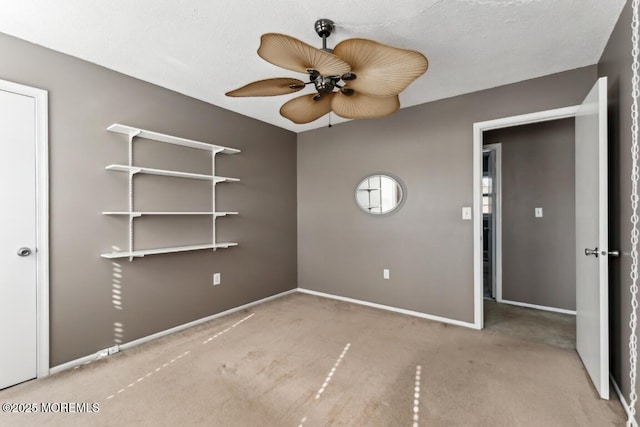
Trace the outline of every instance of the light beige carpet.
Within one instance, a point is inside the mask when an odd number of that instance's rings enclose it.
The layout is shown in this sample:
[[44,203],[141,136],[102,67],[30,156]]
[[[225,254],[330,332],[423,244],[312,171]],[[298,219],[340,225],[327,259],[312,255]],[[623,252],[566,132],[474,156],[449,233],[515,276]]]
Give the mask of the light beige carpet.
[[72,370],[0,391],[0,402],[29,403],[87,402],[99,404],[99,413],[0,413],[1,426],[332,426],[623,426],[625,413],[615,397],[608,401],[599,400],[575,352],[496,331],[476,331],[307,295],[293,294],[112,356]]

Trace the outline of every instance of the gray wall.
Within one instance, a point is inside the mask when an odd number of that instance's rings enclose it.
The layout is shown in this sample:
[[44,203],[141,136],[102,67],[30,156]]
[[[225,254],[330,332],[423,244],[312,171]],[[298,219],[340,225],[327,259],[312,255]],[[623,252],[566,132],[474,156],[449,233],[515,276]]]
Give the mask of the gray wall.
[[[296,287],[296,134],[286,131],[71,57],[0,34],[0,78],[49,90],[50,158],[51,366],[98,351],[120,341],[126,342]],[[149,256],[132,262],[121,260],[122,309],[116,309],[112,301],[114,264],[98,255],[115,245],[124,248],[127,243],[126,219],[102,216],[104,210],[127,210],[127,175],[105,171],[105,165],[127,161],[125,136],[107,132],[106,127],[115,122],[122,123],[183,137],[239,148],[243,153],[217,158],[217,174],[240,177],[242,182],[218,185],[218,210],[239,210],[240,216],[218,219],[219,241],[236,241],[240,245],[232,249]],[[203,209],[211,202],[207,187],[196,181],[164,178],[141,177],[137,179],[138,207],[150,209]],[[204,243],[209,239],[211,227],[207,222],[192,218],[137,219],[136,238],[142,248],[161,244]],[[208,172],[208,157],[142,141],[136,150],[137,160],[151,166]],[[211,275],[216,272],[222,272],[222,285],[213,288]],[[122,337],[115,334],[114,323],[122,324]]]
[[[631,264],[630,225],[631,207],[630,203],[631,185],[630,175],[631,171],[631,66],[632,62],[631,49],[631,2],[628,1],[612,34],[598,65],[599,76],[608,76],[609,118],[609,190],[610,248],[620,250],[621,258],[610,260],[610,327],[611,371],[615,380],[619,385],[625,396],[629,394],[629,352],[628,347],[630,330],[628,325],[630,312],[630,294],[629,289]],[[640,405],[636,405],[636,411],[640,411]]]
[[[485,132],[483,143],[502,143],[502,299],[569,310],[575,310],[575,137],[575,120],[572,118]],[[536,218],[533,211],[537,207],[543,207],[543,218]]]
[[[596,66],[571,71],[404,109],[395,115],[384,119],[355,121],[303,133],[298,136],[298,283],[300,287],[421,312],[467,322],[473,322],[473,221],[461,221],[461,207],[472,205],[472,127],[475,122],[579,104],[597,78]],[[354,204],[353,190],[363,177],[375,171],[386,171],[398,176],[405,182],[408,194],[404,207],[389,216],[368,216]],[[383,280],[382,268],[391,269],[391,280]]]

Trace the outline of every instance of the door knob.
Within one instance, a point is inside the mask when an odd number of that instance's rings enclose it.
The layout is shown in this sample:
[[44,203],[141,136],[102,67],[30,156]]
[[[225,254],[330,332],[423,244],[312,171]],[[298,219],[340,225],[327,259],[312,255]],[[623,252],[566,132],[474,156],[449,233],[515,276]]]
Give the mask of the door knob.
[[585,248],[584,252],[586,257],[587,256],[593,255],[597,258],[599,255],[597,246],[595,249],[591,249]]
[[23,257],[29,256],[32,252],[31,249],[30,249],[26,247],[22,247],[17,251],[18,256]]

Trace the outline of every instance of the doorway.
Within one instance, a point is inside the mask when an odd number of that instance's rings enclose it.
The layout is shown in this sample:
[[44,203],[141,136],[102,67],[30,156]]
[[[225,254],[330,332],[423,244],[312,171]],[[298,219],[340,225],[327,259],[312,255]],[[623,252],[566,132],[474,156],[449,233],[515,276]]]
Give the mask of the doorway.
[[0,337],[4,349],[0,354],[0,389],[31,379],[49,375],[49,335],[48,214],[48,120],[47,91],[0,80],[0,111],[4,111],[0,118],[0,144],[8,160],[0,171],[0,180],[4,202],[9,209],[0,211],[0,222],[2,229],[0,279]]
[[575,121],[572,117],[538,123],[514,126],[485,132],[483,138],[482,210],[483,214],[483,312],[486,330],[497,331],[530,341],[543,343],[566,349],[575,350],[575,213],[574,201],[575,185]]
[[[485,299],[489,296],[502,303],[575,315],[576,281],[575,260],[575,118],[566,118],[487,131],[483,136],[484,163],[483,184],[483,256]],[[490,296],[487,282],[493,285]]]
[[494,129],[508,128],[516,125],[536,123],[565,118],[575,117],[575,206],[576,242],[575,247],[576,271],[576,347],[595,388],[603,399],[609,399],[609,368],[608,301],[608,262],[610,256],[615,256],[617,252],[609,250],[607,212],[608,206],[607,163],[607,77],[600,77],[580,105],[484,122],[474,123],[473,143],[474,213],[474,327],[483,329],[482,262],[482,194],[481,188],[482,170],[482,152],[483,132]]
[[[474,210],[473,215],[474,229],[474,326],[478,329],[482,329],[484,324],[483,307],[484,294],[483,267],[483,250],[484,246],[483,235],[483,195],[482,187],[483,145],[483,133],[486,131],[567,118],[573,118],[578,113],[579,106],[569,107],[510,117],[474,124],[473,166],[474,170]],[[499,286],[501,281],[499,272],[502,269],[495,266],[492,273],[497,276],[493,280],[496,299],[501,298]],[[496,245],[500,236],[496,236],[494,243],[494,254],[500,251],[500,244]],[[495,209],[501,209],[499,202],[500,197],[494,197]],[[493,225],[496,232],[500,229],[500,219]],[[494,260],[502,258],[494,255]]]

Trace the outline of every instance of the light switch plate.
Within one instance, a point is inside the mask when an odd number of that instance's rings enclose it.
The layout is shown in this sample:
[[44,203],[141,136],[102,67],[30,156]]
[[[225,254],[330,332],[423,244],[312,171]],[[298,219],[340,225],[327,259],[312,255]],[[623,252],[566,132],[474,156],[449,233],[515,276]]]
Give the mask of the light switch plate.
[[539,207],[535,208],[535,216],[536,218],[540,218],[543,217],[543,209],[542,207]]
[[462,219],[465,220],[471,220],[472,218],[472,208],[470,207],[463,207],[462,210]]

